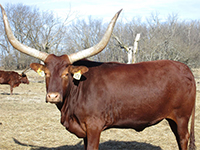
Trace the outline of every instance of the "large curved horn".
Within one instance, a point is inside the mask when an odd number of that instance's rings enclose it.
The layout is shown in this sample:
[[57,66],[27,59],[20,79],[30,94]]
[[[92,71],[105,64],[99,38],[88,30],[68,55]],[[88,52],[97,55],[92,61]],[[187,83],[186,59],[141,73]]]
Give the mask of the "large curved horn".
[[47,58],[48,54],[35,49],[29,47],[24,45],[17,40],[14,36],[12,32],[11,28],[9,24],[7,16],[5,11],[1,4],[0,5],[2,12],[4,24],[6,33],[9,41],[13,47],[21,52],[34,57],[39,59],[43,61]]
[[103,50],[106,46],[108,43],[112,33],[114,26],[119,15],[122,10],[121,8],[120,12],[119,10],[112,19],[103,37],[100,42],[96,45],[90,48],[83,50],[79,51],[79,52],[68,55],[69,57],[70,62],[72,63],[81,59],[90,57],[97,54]]

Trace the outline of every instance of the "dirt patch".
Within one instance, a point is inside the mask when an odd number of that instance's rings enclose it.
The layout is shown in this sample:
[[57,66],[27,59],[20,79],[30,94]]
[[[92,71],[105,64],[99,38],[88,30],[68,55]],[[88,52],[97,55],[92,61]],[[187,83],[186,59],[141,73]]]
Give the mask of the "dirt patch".
[[[14,88],[13,95],[10,95],[10,87],[7,85],[0,85],[0,149],[4,150],[51,150],[49,149],[62,150],[66,149],[71,150],[83,150],[83,140],[68,132],[60,123],[60,113],[55,105],[45,103],[45,92],[46,92],[44,80],[31,70],[27,75],[28,75],[30,81],[30,85],[21,84],[18,88]],[[158,124],[158,125],[147,128],[141,132],[137,132],[132,129],[110,129],[102,132],[100,142],[100,150],[170,150],[176,150],[178,149],[175,138],[169,127],[168,123],[165,120]],[[198,150],[200,147],[200,92],[197,90],[196,115],[195,126],[196,144]],[[200,70],[193,70],[197,81],[199,81]],[[200,85],[197,83],[197,87],[199,90]]]

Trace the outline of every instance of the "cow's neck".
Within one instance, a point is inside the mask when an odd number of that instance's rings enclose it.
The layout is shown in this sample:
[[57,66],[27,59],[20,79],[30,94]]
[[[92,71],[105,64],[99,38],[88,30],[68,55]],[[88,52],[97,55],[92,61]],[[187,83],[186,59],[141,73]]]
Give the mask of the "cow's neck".
[[[74,84],[73,78],[72,80],[69,80],[72,82],[69,82],[68,89],[71,89],[68,91],[67,92],[65,97],[63,97],[64,99],[62,107],[60,110],[61,112],[61,123],[65,126],[69,126],[67,125],[66,124],[67,123],[69,123],[70,117],[71,117],[75,114],[73,114],[74,112],[74,108],[75,106],[73,105],[77,103],[78,89],[80,85],[78,84],[79,85]],[[74,107],[72,107],[70,106],[74,106]],[[63,123],[65,122],[65,125]]]
[[63,103],[59,105],[57,105],[58,109],[62,112],[66,113],[67,110],[71,103],[74,103],[71,101],[76,101],[77,98],[76,97],[78,96],[78,92],[79,84],[78,84],[75,82],[74,81],[72,77],[71,78],[69,81],[68,88],[67,86],[67,91],[65,95],[63,95]]

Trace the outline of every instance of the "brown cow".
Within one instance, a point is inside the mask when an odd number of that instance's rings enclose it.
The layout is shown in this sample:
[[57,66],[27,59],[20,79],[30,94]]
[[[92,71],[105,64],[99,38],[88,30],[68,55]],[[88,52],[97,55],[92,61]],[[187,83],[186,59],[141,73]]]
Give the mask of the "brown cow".
[[29,84],[29,81],[25,73],[23,71],[22,74],[18,74],[17,72],[11,71],[1,71],[0,69],[0,84],[9,84],[10,86],[10,95],[14,94],[13,93],[13,88],[18,87],[21,83],[28,84]]
[[[43,53],[35,49],[26,46],[18,42],[12,33],[3,7],[2,11],[6,33],[11,44],[20,51],[44,61],[44,65],[34,63],[30,65],[32,69],[40,73],[44,71],[46,82],[46,91],[47,89],[46,102],[55,103],[61,112],[61,123],[65,126],[68,131],[84,139],[84,147],[88,150],[98,150],[100,135],[103,130],[111,128],[132,128],[140,132],[145,128],[158,123],[165,118],[168,121],[172,130],[176,137],[179,149],[182,150],[187,150],[188,139],[190,138],[190,148],[195,150],[194,137],[195,96],[196,94],[196,89],[194,77],[190,70],[186,65],[179,62],[165,60],[159,61],[145,62],[134,64],[108,63],[102,63],[84,60],[81,59],[95,55],[104,49],[108,42],[112,33],[113,27],[120,12],[117,13],[111,21],[105,34],[101,41],[93,47],[73,54],[68,55],[56,56],[52,54]],[[191,129],[190,135],[188,131],[188,120],[192,114]]]

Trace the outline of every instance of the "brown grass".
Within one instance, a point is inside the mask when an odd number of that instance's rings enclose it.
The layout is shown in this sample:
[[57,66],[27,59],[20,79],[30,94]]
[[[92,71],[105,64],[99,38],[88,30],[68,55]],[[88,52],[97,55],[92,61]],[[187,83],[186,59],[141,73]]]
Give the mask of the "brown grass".
[[[83,140],[68,132],[60,123],[60,113],[55,105],[45,103],[45,85],[42,78],[32,71],[31,70],[28,74],[30,85],[26,85],[22,84],[18,87],[14,89],[13,95],[10,95],[10,87],[7,85],[0,85],[0,149],[3,150],[44,150],[62,150],[66,149],[71,150],[83,150]],[[100,142],[100,150],[173,150],[177,150],[178,148],[174,136],[169,127],[167,122],[165,120],[158,124],[158,125],[147,128],[141,132],[137,132],[131,129],[110,129],[102,132]],[[196,113],[195,127],[196,143],[197,149],[200,149],[200,93],[197,89]],[[197,82],[200,81],[200,70],[193,70]],[[197,87],[199,90],[200,84],[198,82]]]

